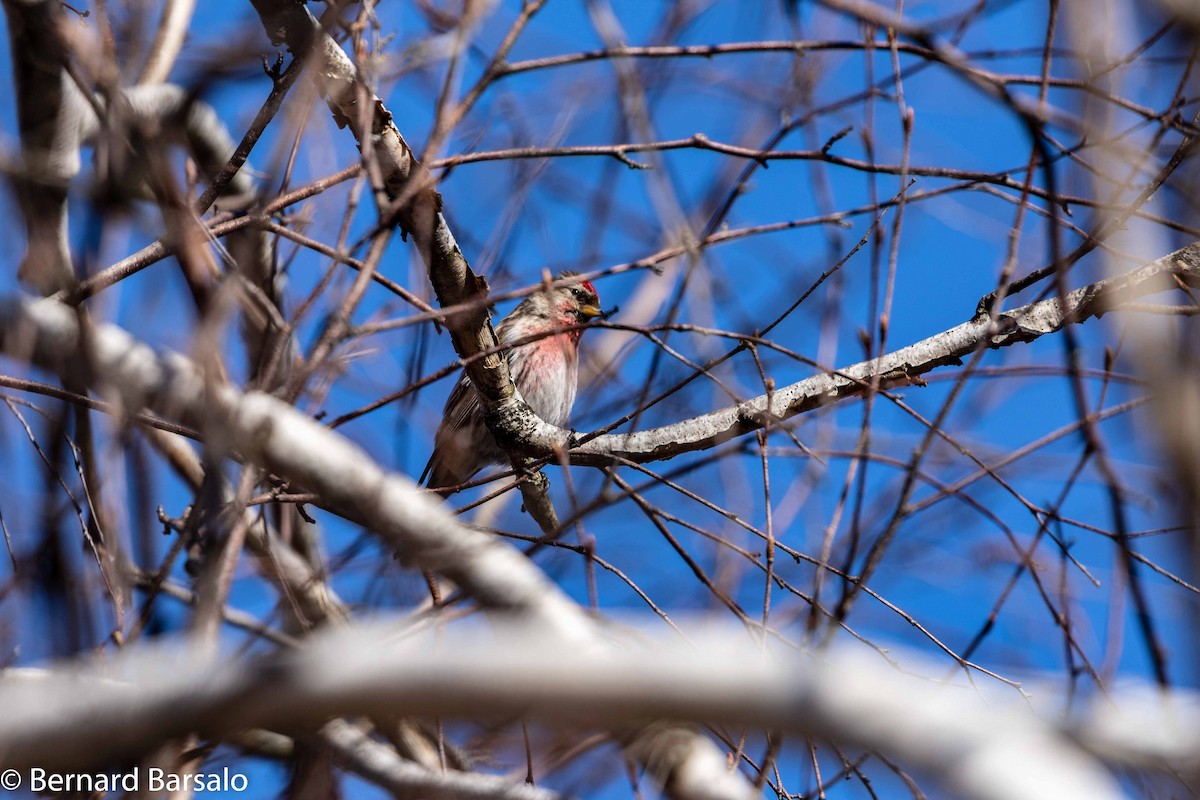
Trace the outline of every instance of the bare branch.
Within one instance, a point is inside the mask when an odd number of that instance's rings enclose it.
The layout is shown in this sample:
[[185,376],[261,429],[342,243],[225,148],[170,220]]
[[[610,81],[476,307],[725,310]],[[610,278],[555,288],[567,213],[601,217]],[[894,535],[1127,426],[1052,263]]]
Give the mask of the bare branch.
[[[549,629],[561,630],[564,636],[584,635],[591,627],[575,605],[514,549],[485,535],[464,528],[402,476],[384,473],[361,449],[286,404],[264,393],[240,393],[228,386],[214,385],[182,356],[160,357],[113,326],[98,326],[90,332],[88,357],[108,390],[117,392],[128,409],[146,407],[193,422],[204,430],[218,425],[244,458],[320,493],[327,504],[366,524],[383,536],[404,560],[446,575],[486,606],[520,611],[538,616]],[[0,350],[16,358],[28,358],[49,369],[70,371],[84,341],[74,315],[65,307],[47,300],[40,303],[10,297],[0,299]]]
[[[83,769],[183,730],[201,730],[214,737],[253,727],[278,728],[319,720],[330,715],[381,713],[507,717],[518,714],[562,724],[617,725],[667,718],[762,726],[871,749],[936,775],[954,796],[983,800],[1049,795],[1064,800],[1115,800],[1124,796],[1115,780],[1051,723],[1019,705],[989,704],[968,689],[927,682],[865,657],[835,652],[820,657],[763,651],[742,632],[692,632],[688,644],[676,639],[582,652],[533,624],[468,635],[442,632],[428,636],[406,636],[393,625],[378,625],[320,636],[303,649],[238,669],[194,653],[150,648],[114,663],[52,672],[36,682],[12,677],[0,682],[0,698],[7,713],[0,723],[0,740],[10,765]],[[1157,716],[1177,738],[1194,742],[1195,714],[1159,695],[1170,711]],[[1164,735],[1142,747],[1159,757],[1172,753],[1171,767],[1186,769],[1195,762],[1195,748],[1185,751]],[[351,737],[340,724],[335,731],[349,748]],[[1111,742],[1112,724],[1095,740]],[[695,797],[719,796],[695,785]],[[720,774],[689,778],[721,781]],[[1141,712],[1155,704],[1133,703]]]
[[[667,426],[629,434],[607,434],[587,440],[570,450],[571,463],[601,465],[616,457],[641,463],[664,459],[683,453],[706,449],[766,425],[860,393],[876,377],[883,388],[909,385],[915,378],[937,368],[959,363],[961,359],[983,348],[995,349],[1026,342],[1119,309],[1123,303],[1170,289],[1169,278],[1176,277],[1191,285],[1200,285],[1200,243],[1193,243],[1136,271],[1094,283],[1071,292],[1062,301],[1054,297],[997,314],[995,320],[984,315],[877,359],[812,377],[774,391],[769,398],[765,394],[726,409]],[[536,455],[547,456],[557,448],[570,445],[566,433],[521,413],[515,406],[504,405],[501,409],[512,416],[514,426],[523,436],[509,443]]]

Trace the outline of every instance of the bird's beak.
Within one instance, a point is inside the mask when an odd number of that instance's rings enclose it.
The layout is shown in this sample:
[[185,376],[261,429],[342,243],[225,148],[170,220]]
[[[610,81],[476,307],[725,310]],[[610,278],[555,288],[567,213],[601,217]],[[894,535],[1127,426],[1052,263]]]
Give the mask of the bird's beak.
[[582,316],[590,319],[603,316],[604,313],[598,306],[590,304],[585,304],[580,307],[579,312]]

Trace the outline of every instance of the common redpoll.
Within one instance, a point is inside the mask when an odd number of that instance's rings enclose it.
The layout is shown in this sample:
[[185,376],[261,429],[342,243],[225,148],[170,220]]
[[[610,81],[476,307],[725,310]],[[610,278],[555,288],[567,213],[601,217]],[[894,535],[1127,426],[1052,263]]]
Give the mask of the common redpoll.
[[[527,296],[497,327],[497,336],[502,345],[533,339],[506,351],[512,379],[526,402],[543,421],[560,427],[566,424],[577,391],[578,349],[583,330],[578,326],[603,315],[595,287],[586,280]],[[429,478],[427,485],[446,498],[485,466],[506,461],[506,453],[497,444],[487,427],[477,391],[464,373],[448,398],[440,425],[435,435],[434,451],[420,479]],[[557,279],[576,277],[578,273],[562,272]]]

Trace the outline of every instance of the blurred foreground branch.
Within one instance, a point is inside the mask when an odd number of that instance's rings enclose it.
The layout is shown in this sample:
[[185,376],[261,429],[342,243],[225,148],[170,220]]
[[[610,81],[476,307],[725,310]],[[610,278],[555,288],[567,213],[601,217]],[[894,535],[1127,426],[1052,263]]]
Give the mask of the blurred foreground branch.
[[[610,726],[666,719],[761,726],[874,750],[934,774],[954,796],[993,800],[1016,797],[1100,800],[1124,796],[1093,753],[1125,763],[1191,772],[1197,767],[1200,723],[1194,698],[1126,693],[1104,702],[1065,728],[1030,711],[1023,701],[990,704],[968,687],[944,685],[905,674],[872,658],[835,652],[818,656],[762,649],[741,630],[689,632],[688,643],[676,638],[648,643],[649,636],[584,651],[534,625],[503,624],[484,630],[411,634],[394,623],[331,631],[314,637],[304,648],[245,663],[229,662],[175,646],[142,649],[102,663],[56,668],[35,682],[16,676],[0,680],[0,750],[6,767],[41,765],[65,770],[94,768],[191,729],[217,737],[250,728],[292,730],[333,716],[387,713],[498,719],[519,715],[570,726]],[[1130,717],[1154,717],[1155,726],[1123,727]],[[929,665],[905,663],[918,674],[931,674]],[[1132,737],[1128,730],[1156,730],[1158,735]]]

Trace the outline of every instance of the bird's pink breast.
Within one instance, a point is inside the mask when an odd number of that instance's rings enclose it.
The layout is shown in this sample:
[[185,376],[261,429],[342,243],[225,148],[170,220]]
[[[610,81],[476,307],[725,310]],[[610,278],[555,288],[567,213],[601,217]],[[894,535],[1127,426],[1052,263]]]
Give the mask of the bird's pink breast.
[[515,349],[510,357],[514,380],[523,397],[538,416],[548,423],[561,427],[566,424],[575,398],[577,381],[577,337],[572,337],[568,334],[558,334]]

